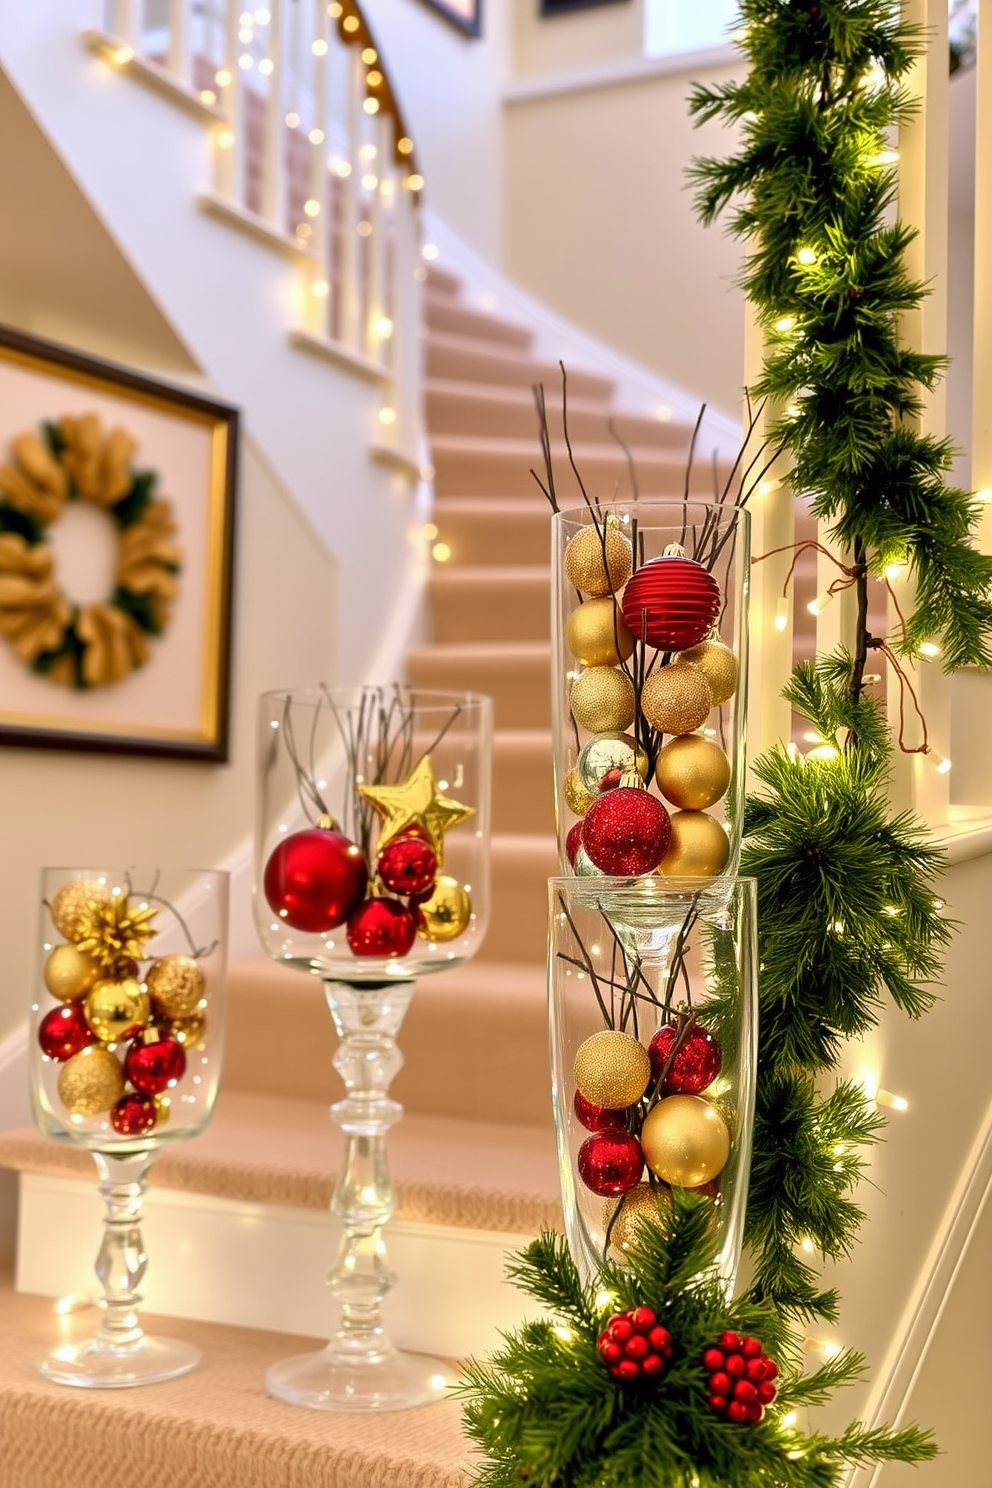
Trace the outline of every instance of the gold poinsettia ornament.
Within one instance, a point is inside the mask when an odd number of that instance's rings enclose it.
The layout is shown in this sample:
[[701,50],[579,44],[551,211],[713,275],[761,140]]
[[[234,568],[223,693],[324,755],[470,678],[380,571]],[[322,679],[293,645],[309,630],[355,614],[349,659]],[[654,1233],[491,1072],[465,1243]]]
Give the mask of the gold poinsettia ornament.
[[157,933],[151,924],[158,910],[143,902],[133,906],[129,894],[122,892],[112,896],[109,901],[89,903],[79,920],[79,931],[75,941],[78,949],[109,969],[130,961],[140,961],[146,957],[145,943]]

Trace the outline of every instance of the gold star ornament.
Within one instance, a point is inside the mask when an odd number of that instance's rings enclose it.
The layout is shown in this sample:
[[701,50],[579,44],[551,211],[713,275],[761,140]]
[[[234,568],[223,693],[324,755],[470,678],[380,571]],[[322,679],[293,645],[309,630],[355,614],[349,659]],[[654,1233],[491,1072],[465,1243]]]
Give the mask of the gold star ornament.
[[441,794],[430,757],[425,756],[405,781],[398,785],[358,786],[359,795],[369,801],[382,822],[376,852],[380,852],[395,837],[415,827],[422,829],[435,853],[439,868],[443,863],[444,833],[475,814],[475,809]]

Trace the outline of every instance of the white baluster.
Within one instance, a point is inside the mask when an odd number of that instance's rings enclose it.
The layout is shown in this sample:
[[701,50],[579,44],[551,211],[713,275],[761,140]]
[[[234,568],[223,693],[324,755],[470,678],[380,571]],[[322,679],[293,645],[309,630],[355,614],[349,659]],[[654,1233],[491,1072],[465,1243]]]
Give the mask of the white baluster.
[[364,69],[357,48],[349,47],[347,51],[347,97],[346,104],[347,162],[351,169],[343,181],[341,230],[340,297],[340,338],[347,347],[356,351],[362,351],[358,285],[358,190],[362,164],[359,155],[363,114],[362,101],[364,94]]
[[377,153],[373,168],[378,182],[371,195],[368,216],[372,226],[370,239],[369,276],[367,299],[367,323],[364,328],[364,341],[367,353],[372,360],[382,363],[386,360],[379,324],[385,313],[385,271],[386,237],[381,185],[392,152],[392,120],[380,114],[375,119],[374,137]]
[[419,262],[420,230],[414,195],[399,182],[397,186],[394,209],[395,237],[393,265],[392,317],[394,324],[391,350],[393,378],[393,398],[396,415],[394,448],[413,462],[420,464],[422,361],[423,343],[419,335],[422,289],[414,274]]
[[218,195],[238,207],[245,206],[245,177],[247,161],[247,146],[245,124],[244,75],[238,64],[239,0],[223,0],[225,20],[224,45],[224,60],[215,77],[221,105],[229,121],[215,132],[216,191]]
[[268,76],[268,93],[265,110],[261,214],[272,226],[285,233],[288,227],[286,208],[286,169],[285,106],[288,59],[285,31],[285,7],[282,0],[270,0],[268,7],[270,14],[268,60],[273,64]]
[[169,0],[169,45],[167,59],[167,65],[172,74],[188,87],[192,81],[190,36],[191,0]]
[[318,206],[317,215],[311,219],[310,245],[314,253],[314,260],[310,268],[308,323],[318,334],[327,334],[330,238],[332,205],[327,160],[327,141],[330,130],[328,98],[329,42],[326,7],[318,0],[314,20],[314,45],[311,49],[314,105],[313,116],[317,138],[311,138],[309,168],[309,196]]
[[142,0],[115,0],[112,9],[112,19],[111,30],[113,34],[127,44],[137,49],[140,40]]

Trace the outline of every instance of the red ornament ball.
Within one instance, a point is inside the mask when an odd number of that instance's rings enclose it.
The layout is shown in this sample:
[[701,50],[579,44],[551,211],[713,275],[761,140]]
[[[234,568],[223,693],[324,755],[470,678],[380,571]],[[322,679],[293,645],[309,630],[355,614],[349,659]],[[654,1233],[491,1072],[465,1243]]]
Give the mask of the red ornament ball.
[[773,1382],[778,1375],[778,1366],[765,1353],[759,1339],[727,1331],[722,1334],[717,1344],[705,1349],[701,1362],[708,1373],[709,1403],[711,1410],[736,1424],[757,1423],[763,1418],[765,1407],[775,1399],[776,1388]]
[[591,805],[582,823],[582,845],[591,862],[605,874],[617,876],[636,876],[653,871],[666,855],[671,841],[671,821],[668,813],[660,801],[645,790],[634,787],[619,787],[599,796]]
[[606,1108],[595,1104],[585,1099],[577,1089],[573,1101],[573,1109],[580,1124],[589,1131],[598,1132],[611,1127],[623,1129],[626,1114],[623,1110]]
[[95,1036],[87,1021],[81,1004],[73,1002],[56,1007],[43,1018],[38,1029],[39,1044],[44,1054],[51,1059],[61,1062],[66,1061],[94,1041]]
[[[698,1094],[707,1088],[720,1072],[722,1059],[720,1046],[715,1037],[699,1024],[692,1027],[672,1062],[662,1088],[665,1094]],[[656,1082],[664,1069],[678,1036],[678,1030],[675,1024],[667,1024],[658,1029],[648,1045],[652,1079]]]
[[619,1196],[637,1185],[643,1170],[644,1160],[640,1142],[620,1127],[609,1126],[596,1132],[583,1142],[577,1157],[578,1170],[583,1183],[593,1192],[600,1196]]
[[569,863],[574,869],[577,852],[581,844],[582,820],[574,824],[567,834],[565,845],[565,851]]
[[272,852],[265,867],[263,884],[266,900],[274,912],[291,928],[311,933],[323,933],[346,921],[363,898],[367,887],[368,870],[360,849],[344,835],[334,830],[316,827],[293,834],[280,843]]
[[700,563],[683,556],[665,556],[646,563],[634,573],[627,585],[621,602],[624,619],[636,642],[645,637],[648,644],[662,651],[679,652],[697,644],[706,638],[720,610],[721,596],[717,581]]
[[186,1055],[182,1044],[173,1036],[166,1036],[154,1042],[132,1044],[127,1053],[124,1066],[126,1077],[138,1093],[150,1095],[160,1094],[180,1081],[186,1069]]
[[404,834],[390,840],[378,856],[377,871],[382,882],[391,892],[406,896],[417,896],[429,892],[434,886],[437,864],[436,854],[430,843],[420,836],[409,834]]
[[405,955],[413,945],[416,935],[416,921],[411,911],[398,900],[387,898],[373,898],[361,904],[348,920],[347,937],[350,948],[356,956],[373,957],[395,957]]
[[597,1349],[614,1379],[625,1381],[655,1377],[661,1374],[672,1354],[672,1342],[669,1330],[658,1322],[657,1314],[650,1308],[638,1307],[612,1317],[598,1337]]
[[110,1119],[113,1129],[119,1134],[125,1136],[140,1136],[154,1127],[157,1119],[157,1109],[152,1096],[144,1094],[126,1094],[117,1101],[110,1111]]

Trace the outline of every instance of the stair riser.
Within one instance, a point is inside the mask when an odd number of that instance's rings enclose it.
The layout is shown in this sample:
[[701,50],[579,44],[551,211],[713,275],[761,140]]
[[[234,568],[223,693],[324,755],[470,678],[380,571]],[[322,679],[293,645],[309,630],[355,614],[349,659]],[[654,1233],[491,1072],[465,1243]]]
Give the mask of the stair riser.
[[489,928],[482,948],[481,959],[504,963],[538,963],[546,958],[548,928],[547,905],[547,879],[558,874],[559,870],[555,839],[550,836],[540,852],[517,852],[512,847],[513,839],[507,837],[505,850],[498,838],[494,839],[492,869],[492,912]]
[[[468,343],[464,345],[442,343],[440,337],[427,335],[425,373],[431,377],[479,383],[530,388],[535,382],[543,382],[546,387],[556,386],[560,378],[559,369],[553,365],[533,361],[523,356],[494,355],[482,345]],[[585,372],[570,373],[570,385],[577,395],[608,400],[612,394],[612,383],[607,379]]]
[[501,736],[498,732],[495,739],[493,783],[493,830],[498,833],[547,833],[552,836],[555,831],[551,746],[550,735],[546,742],[525,749],[501,747]]
[[511,579],[488,576],[489,570],[481,569],[476,573],[460,576],[454,571],[435,576],[428,589],[433,639],[439,643],[470,641],[525,641],[550,639],[550,576],[547,570]]
[[415,686],[448,690],[475,690],[494,698],[496,728],[551,728],[550,690],[550,652],[537,658],[518,658],[487,653],[478,657],[462,656],[448,657],[441,648],[433,652],[426,648],[408,654],[406,671],[409,679]]
[[518,349],[525,354],[529,353],[534,337],[531,331],[454,302],[448,296],[434,297],[428,294],[424,301],[424,321],[431,329],[493,343],[502,349],[509,347]]
[[488,508],[482,500],[465,502],[438,500],[434,513],[439,538],[451,547],[451,563],[461,566],[482,566],[488,564],[546,565],[550,558],[550,507],[535,484],[531,500],[502,504],[494,501]]
[[[457,394],[435,392],[428,388],[427,395],[428,426],[433,434],[466,434],[513,438],[533,437],[538,427],[537,414],[531,399],[511,400],[485,396],[485,392]],[[631,447],[664,449],[687,454],[691,432],[684,424],[611,413],[608,409],[577,409],[570,406],[568,422],[569,434],[573,442],[611,444],[617,435]],[[547,408],[551,438],[561,441],[565,432],[560,405],[553,404],[549,393]]]

